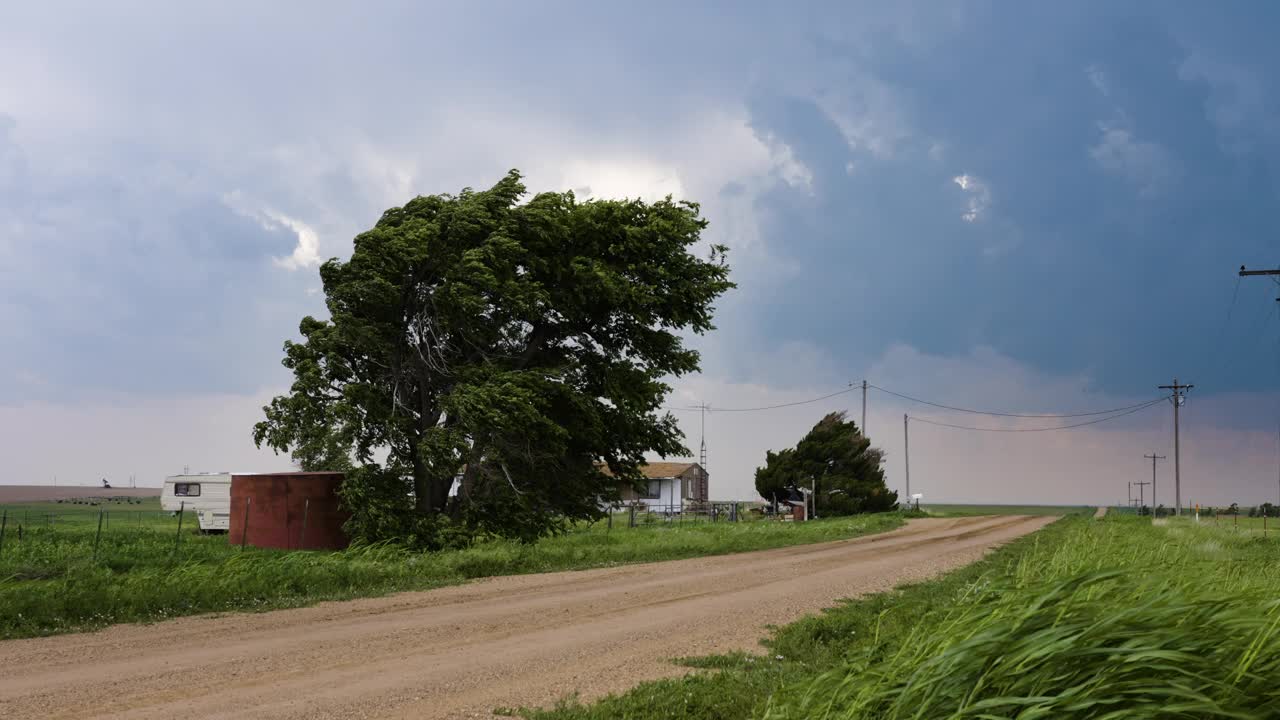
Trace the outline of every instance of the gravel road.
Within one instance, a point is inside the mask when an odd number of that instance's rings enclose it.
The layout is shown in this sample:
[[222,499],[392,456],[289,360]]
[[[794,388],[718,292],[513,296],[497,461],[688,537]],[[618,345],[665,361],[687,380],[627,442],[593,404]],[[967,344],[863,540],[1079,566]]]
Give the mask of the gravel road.
[[757,651],[766,624],[783,624],[833,604],[839,598],[886,590],[906,581],[927,578],[978,559],[995,546],[1043,527],[1056,518],[1008,516],[914,520],[894,532],[851,540],[742,554],[584,571],[493,578],[449,588],[266,613],[192,617],[146,625],[121,625],[92,633],[0,642],[0,718],[185,718],[489,718],[491,708],[549,704],[572,692],[588,699],[651,679],[689,672],[670,663],[672,657],[738,650]]

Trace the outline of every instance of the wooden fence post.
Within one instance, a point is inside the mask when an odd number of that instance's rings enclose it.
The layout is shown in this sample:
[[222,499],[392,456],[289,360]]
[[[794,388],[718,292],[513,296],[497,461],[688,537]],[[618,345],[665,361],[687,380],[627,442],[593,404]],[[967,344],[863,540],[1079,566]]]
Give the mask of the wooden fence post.
[[177,561],[176,560],[180,544],[182,526],[185,513],[185,501],[181,501],[180,504],[179,519],[176,536],[175,537],[175,546],[171,560],[171,562]]
[[93,562],[96,563],[99,547],[103,524],[105,510],[100,509],[96,534],[95,535],[95,539],[93,553]]

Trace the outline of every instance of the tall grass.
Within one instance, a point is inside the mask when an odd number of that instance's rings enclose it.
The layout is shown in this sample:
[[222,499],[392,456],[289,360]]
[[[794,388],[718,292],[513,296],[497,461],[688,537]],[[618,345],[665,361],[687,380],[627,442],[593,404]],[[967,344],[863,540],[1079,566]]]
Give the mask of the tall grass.
[[729,553],[845,538],[894,528],[903,520],[896,514],[822,520],[799,524],[764,521],[642,526],[634,529],[600,523],[530,545],[492,540],[461,550],[432,553],[412,552],[391,544],[357,546],[341,552],[294,552],[240,548],[222,536],[201,536],[184,530],[178,542],[175,526],[156,529],[120,523],[102,534],[96,558],[93,553],[96,524],[87,523],[26,529],[21,543],[11,533],[0,548],[0,638],[33,636],[212,611],[256,610],[304,605],[326,600],[380,595],[405,590],[426,589],[486,576],[566,570]]
[[1140,519],[1119,519],[1100,522],[1077,521],[1052,543],[1037,543],[1015,563],[958,589],[949,601],[928,610],[899,636],[852,641],[845,659],[834,668],[781,693],[763,712],[765,718],[1041,718],[1276,717],[1280,708],[1280,545],[1182,522],[1157,528]]

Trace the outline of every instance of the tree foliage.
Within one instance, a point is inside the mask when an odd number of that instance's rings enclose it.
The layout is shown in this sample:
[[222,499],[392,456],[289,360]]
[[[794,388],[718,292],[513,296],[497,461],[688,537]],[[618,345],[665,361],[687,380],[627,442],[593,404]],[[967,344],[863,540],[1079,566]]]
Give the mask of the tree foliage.
[[765,466],[758,468],[755,475],[757,492],[766,499],[772,501],[785,497],[789,488],[808,488],[816,486],[816,509],[819,516],[827,516],[891,510],[897,503],[897,493],[889,491],[884,481],[883,452],[870,446],[870,442],[844,412],[833,412],[822,418],[794,448],[767,452]]
[[706,226],[695,203],[671,200],[580,201],[571,193],[540,193],[527,201],[519,172],[513,171],[488,190],[422,197],[386,212],[372,229],[357,236],[349,261],[329,260],[320,269],[330,319],[303,318],[300,342],[286,342],[284,364],[295,373],[290,393],[273,399],[254,430],[255,442],[292,455],[305,469],[348,469],[344,492],[357,536],[438,542],[443,525],[528,539],[550,532],[569,520],[594,517],[623,483],[636,484],[645,452],[666,456],[686,453],[674,418],[660,410],[669,388],[662,379],[697,371],[700,357],[676,333],[711,330],[713,301],[731,287],[723,246],[713,246],[705,260],[690,253]]

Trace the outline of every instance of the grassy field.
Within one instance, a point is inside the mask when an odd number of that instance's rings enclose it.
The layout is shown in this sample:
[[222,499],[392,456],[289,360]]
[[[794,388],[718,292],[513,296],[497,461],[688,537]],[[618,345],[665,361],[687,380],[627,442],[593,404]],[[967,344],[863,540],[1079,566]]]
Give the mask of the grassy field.
[[921,505],[922,510],[933,516],[942,517],[956,517],[986,515],[1035,515],[1040,516],[1059,515],[1092,514],[1096,508],[1089,506],[1057,506],[1035,505],[1007,505],[989,504],[985,505],[943,504]]
[[1153,526],[1148,518],[1071,516],[1001,549],[981,562],[934,581],[858,600],[785,627],[766,640],[766,653],[684,659],[680,663],[708,670],[677,679],[643,684],[631,692],[588,705],[568,703],[554,710],[520,712],[537,720],[688,718],[710,719],[1091,718],[1275,718],[1280,698],[1280,541],[1184,521]]
[[[176,516],[162,511],[157,497],[149,497],[94,504],[87,502],[36,502],[0,504],[0,515],[3,515],[7,533],[17,531],[17,527],[32,528],[43,526],[75,526],[96,525],[100,511],[103,516],[105,527],[130,525],[151,527],[176,525]],[[193,516],[189,514],[184,521],[190,522]]]
[[[77,517],[65,516],[52,524],[31,521],[37,508],[27,507],[27,521],[20,541],[11,523],[0,547],[0,638],[25,637],[94,628],[113,623],[151,620],[212,611],[255,610],[306,605],[325,600],[373,596],[399,591],[431,588],[486,576],[576,569],[729,553],[840,539],[892,529],[904,521],[898,513],[791,523],[766,520],[671,525],[660,523],[630,529],[617,520],[611,530],[603,522],[530,545],[498,541],[483,542],[465,550],[430,553],[410,552],[391,545],[356,547],[340,552],[298,552],[246,549],[228,543],[227,537],[195,535],[190,516],[179,535],[175,518],[143,510],[142,520],[121,509],[102,534],[95,558],[96,508]],[[23,508],[5,507],[13,519]]]

